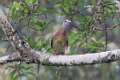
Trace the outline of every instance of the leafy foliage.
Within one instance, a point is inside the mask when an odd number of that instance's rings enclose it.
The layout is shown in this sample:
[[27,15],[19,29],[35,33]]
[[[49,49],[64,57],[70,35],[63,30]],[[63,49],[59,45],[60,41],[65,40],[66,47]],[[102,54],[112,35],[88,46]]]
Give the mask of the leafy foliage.
[[[75,31],[69,34],[68,33],[69,43],[69,48],[70,48],[69,52],[72,54],[80,54],[83,52],[93,52],[102,51],[106,50],[107,46],[107,36],[103,36],[104,31],[107,31],[107,29],[105,21],[108,17],[115,14],[116,12],[115,2],[112,0],[103,0],[103,1],[99,3],[94,1],[95,0],[87,0],[89,1],[83,0],[47,0],[43,1],[39,0],[21,0],[21,2],[14,0],[10,9],[9,15],[9,19],[10,17],[16,23],[21,25],[25,27],[22,28],[28,28],[34,30],[33,32],[30,29],[29,32],[24,31],[29,34],[33,33],[34,31],[34,36],[28,35],[31,37],[29,37],[26,39],[25,39],[29,44],[31,47],[39,51],[44,52],[53,53],[52,49],[50,47],[50,37],[46,39],[46,35],[51,32],[49,31],[54,27],[50,27],[51,24],[57,20],[59,16],[62,17],[72,20],[75,25],[73,25]],[[22,62],[20,65],[14,66],[9,66],[4,69],[3,74],[4,76],[9,70],[13,70],[10,73],[10,80],[16,80],[22,76],[27,76],[29,75],[36,76],[36,74],[32,72],[28,71],[33,67],[21,65],[23,64]],[[58,80],[60,80],[60,75],[61,77],[62,72],[58,71],[59,72],[56,71],[55,75],[57,79]],[[51,66],[46,68],[46,71],[50,71],[51,70],[56,69],[56,67]],[[57,15],[57,19],[56,17]]]
[[[3,72],[2,75],[5,75],[8,71],[11,71],[10,73],[10,80],[18,80],[18,79],[22,79],[22,76],[28,76],[28,75],[36,76],[36,74],[32,72],[29,72],[30,69],[35,68],[30,66],[24,66],[22,64],[18,64],[16,63],[15,65],[6,67],[5,70]],[[11,70],[12,70],[12,71]]]

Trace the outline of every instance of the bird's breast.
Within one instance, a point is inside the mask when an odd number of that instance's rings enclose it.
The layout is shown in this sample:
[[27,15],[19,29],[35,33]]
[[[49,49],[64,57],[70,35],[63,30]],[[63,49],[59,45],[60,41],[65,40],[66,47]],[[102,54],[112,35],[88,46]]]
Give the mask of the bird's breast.
[[53,50],[58,53],[60,53],[64,51],[66,46],[66,41],[67,39],[65,35],[61,34],[60,34],[56,36],[55,35],[53,42]]
[[55,39],[62,41],[66,41],[66,35],[60,34],[56,36],[55,35]]

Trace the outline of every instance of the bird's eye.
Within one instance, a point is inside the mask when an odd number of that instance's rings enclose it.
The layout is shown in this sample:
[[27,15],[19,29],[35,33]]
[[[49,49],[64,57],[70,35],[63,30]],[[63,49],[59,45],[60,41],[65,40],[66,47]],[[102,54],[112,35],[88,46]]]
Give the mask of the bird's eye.
[[66,23],[66,20],[65,21]]

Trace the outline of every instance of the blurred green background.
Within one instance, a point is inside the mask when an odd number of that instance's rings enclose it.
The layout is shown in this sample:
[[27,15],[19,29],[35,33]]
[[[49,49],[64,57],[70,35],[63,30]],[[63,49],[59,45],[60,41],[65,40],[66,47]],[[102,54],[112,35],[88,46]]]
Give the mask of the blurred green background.
[[[0,0],[0,8],[2,8],[12,25],[17,32],[18,36],[23,40],[27,41],[32,48],[41,52],[42,52],[50,54],[54,53],[50,46],[50,40],[53,33],[54,32],[59,28],[62,23],[63,19],[70,19],[72,22],[71,28],[73,29],[68,30],[69,45],[68,50],[69,55],[81,54],[92,53],[100,52],[108,50],[112,50],[120,48],[120,32],[119,21],[120,23],[119,17],[120,19],[119,12],[120,14],[119,8],[119,4],[116,4],[117,0]],[[0,80],[120,80],[120,63],[118,60],[117,62],[102,64],[74,66],[59,67],[51,66],[46,66],[40,65],[39,72],[38,74],[37,64],[27,64],[23,62],[17,62],[9,63],[4,65],[0,65]],[[3,56],[9,54],[17,53],[16,52],[16,50],[11,46],[10,46],[10,42],[5,41],[3,40],[7,37],[6,36],[1,28],[0,31],[0,55]],[[9,45],[10,47],[8,48]]]

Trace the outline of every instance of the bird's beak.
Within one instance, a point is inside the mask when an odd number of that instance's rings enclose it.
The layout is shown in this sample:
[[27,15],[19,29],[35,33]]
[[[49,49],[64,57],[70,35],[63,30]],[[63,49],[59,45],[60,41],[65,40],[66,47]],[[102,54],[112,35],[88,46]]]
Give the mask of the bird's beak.
[[70,21],[70,27],[73,31],[75,27],[74,26],[74,22],[72,21]]

